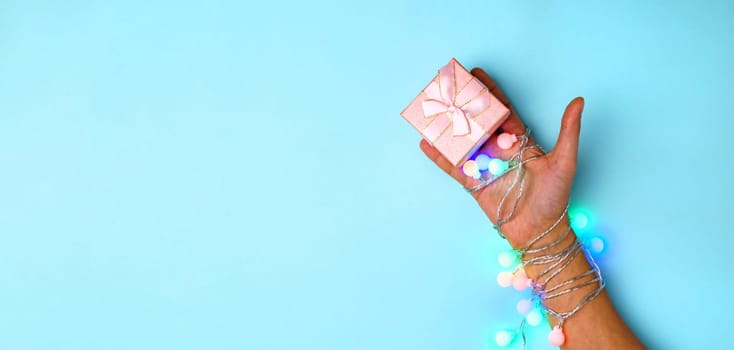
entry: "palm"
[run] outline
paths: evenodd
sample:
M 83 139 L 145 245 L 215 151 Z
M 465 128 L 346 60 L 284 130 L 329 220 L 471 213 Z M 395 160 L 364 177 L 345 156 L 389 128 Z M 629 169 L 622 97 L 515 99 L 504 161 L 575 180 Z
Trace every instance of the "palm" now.
M 512 219 L 502 226 L 502 231 L 513 246 L 521 246 L 531 238 L 548 227 L 557 220 L 567 204 L 576 166 L 576 154 L 581 111 L 583 107 L 583 99 L 577 98 L 570 103 L 565 112 L 559 139 L 554 149 L 548 155 L 537 149 L 530 149 L 525 154 L 525 158 L 538 155 L 540 157 L 525 164 L 526 178 L 522 198 Z M 482 209 L 493 222 L 497 222 L 497 208 L 506 188 L 510 186 L 514 173 L 508 173 L 494 183 L 473 194 Z M 489 88 L 492 93 L 511 109 L 511 114 L 501 127 L 502 131 L 520 135 L 526 131 L 524 125 L 504 94 L 489 76 L 483 70 L 475 68 L 471 72 Z M 420 145 L 422 150 L 442 169 L 467 188 L 475 186 L 479 181 L 464 175 L 460 167 L 455 167 L 423 139 Z M 515 144 L 511 150 L 503 150 L 496 146 L 497 135 L 493 135 L 480 151 L 506 160 L 518 151 L 519 145 Z M 509 210 L 510 205 L 506 203 L 500 215 L 505 218 Z M 515 198 L 517 192 L 512 191 L 508 200 Z M 536 143 L 531 136 L 528 145 Z

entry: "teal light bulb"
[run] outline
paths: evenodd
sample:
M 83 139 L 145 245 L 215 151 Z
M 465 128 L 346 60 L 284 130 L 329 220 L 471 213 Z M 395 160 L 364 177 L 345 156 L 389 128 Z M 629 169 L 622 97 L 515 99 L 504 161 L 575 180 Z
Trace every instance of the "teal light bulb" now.
M 574 229 L 581 230 L 585 229 L 587 226 L 589 222 L 589 220 L 588 216 L 584 213 L 580 212 L 576 212 L 571 215 L 571 225 Z
M 509 166 L 507 162 L 503 160 L 494 158 L 490 160 L 488 165 L 488 169 L 491 174 L 495 176 L 499 176 L 503 174 L 507 171 Z
M 543 321 L 544 317 L 540 310 L 536 308 L 535 308 L 529 312 L 526 316 L 526 322 L 531 326 L 536 327 L 540 325 Z
M 513 341 L 515 337 L 515 333 L 511 331 L 505 330 L 501 330 L 496 333 L 495 340 L 496 344 L 500 347 L 506 347 L 510 345 Z
M 507 268 L 512 268 L 516 266 L 518 262 L 518 256 L 515 252 L 509 251 L 503 251 L 505 252 L 501 252 L 498 256 L 498 262 L 502 267 Z

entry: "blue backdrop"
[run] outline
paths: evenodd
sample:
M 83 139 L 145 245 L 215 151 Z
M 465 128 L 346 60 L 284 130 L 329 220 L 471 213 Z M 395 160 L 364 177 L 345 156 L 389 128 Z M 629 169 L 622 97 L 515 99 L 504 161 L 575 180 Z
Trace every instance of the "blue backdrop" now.
M 573 202 L 593 212 L 593 230 L 607 238 L 609 249 L 602 262 L 610 293 L 626 319 L 650 347 L 665 349 L 712 349 L 728 339 L 734 316 L 726 300 L 733 286 L 730 265 L 733 160 L 729 148 L 734 106 L 734 8 L 731 1 L 408 1 L 378 0 L 359 2 L 327 1 L 10 1 L 0 3 L 0 349 L 493 349 L 494 331 L 520 323 L 514 308 L 519 295 L 496 286 L 497 253 L 506 248 L 472 199 L 419 152 L 419 135 L 398 114 L 450 57 L 487 70 L 503 87 L 541 143 L 552 148 L 564 105 L 576 95 L 586 96 L 578 177 Z M 546 329 L 531 329 L 532 349 L 547 349 Z

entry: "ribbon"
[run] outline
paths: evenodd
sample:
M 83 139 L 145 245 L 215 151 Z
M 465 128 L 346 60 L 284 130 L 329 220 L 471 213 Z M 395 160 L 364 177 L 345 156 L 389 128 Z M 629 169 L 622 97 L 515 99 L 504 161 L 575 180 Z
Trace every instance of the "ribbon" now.
M 423 91 L 428 98 L 422 101 L 423 114 L 425 118 L 435 118 L 422 132 L 429 142 L 435 142 L 447 129 L 451 127 L 453 137 L 470 135 L 473 127 L 480 127 L 471 118 L 478 116 L 488 108 L 490 99 L 486 87 L 473 76 L 466 85 L 458 88 L 456 76 L 456 62 L 453 60 L 438 71 L 438 79 L 434 79 Z

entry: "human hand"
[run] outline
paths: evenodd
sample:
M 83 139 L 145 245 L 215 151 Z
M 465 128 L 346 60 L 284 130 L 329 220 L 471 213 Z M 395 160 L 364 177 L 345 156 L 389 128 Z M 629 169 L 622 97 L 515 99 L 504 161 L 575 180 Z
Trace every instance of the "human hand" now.
M 530 240 L 553 225 L 567 206 L 576 169 L 580 121 L 584 103 L 583 98 L 577 97 L 570 102 L 563 115 L 559 137 L 553 150 L 547 154 L 537 148 L 528 149 L 525 153 L 525 158 L 538 156 L 538 158 L 525 164 L 526 180 L 522 196 L 512 219 L 502 225 L 502 232 L 514 248 L 524 247 Z M 497 208 L 505 190 L 511 185 L 513 174 L 509 172 L 496 181 L 472 194 L 481 208 L 493 223 L 497 221 Z M 481 69 L 475 68 L 470 72 L 477 78 L 501 101 L 511 110 L 510 117 L 499 127 L 502 131 L 521 136 L 526 130 L 523 123 L 505 95 L 488 74 Z M 477 186 L 481 181 L 465 175 L 460 167 L 455 167 L 425 140 L 421 140 L 420 147 L 426 155 L 448 174 L 466 188 Z M 507 159 L 520 150 L 520 142 L 516 142 L 510 150 L 502 150 L 497 146 L 496 140 L 499 133 L 495 133 L 479 151 L 490 155 L 495 158 Z M 564 231 L 569 227 L 567 216 L 555 230 Z M 531 135 L 528 141 L 528 146 L 537 144 Z M 500 215 L 504 217 L 509 209 L 505 209 Z M 514 198 L 516 190 L 509 197 Z

